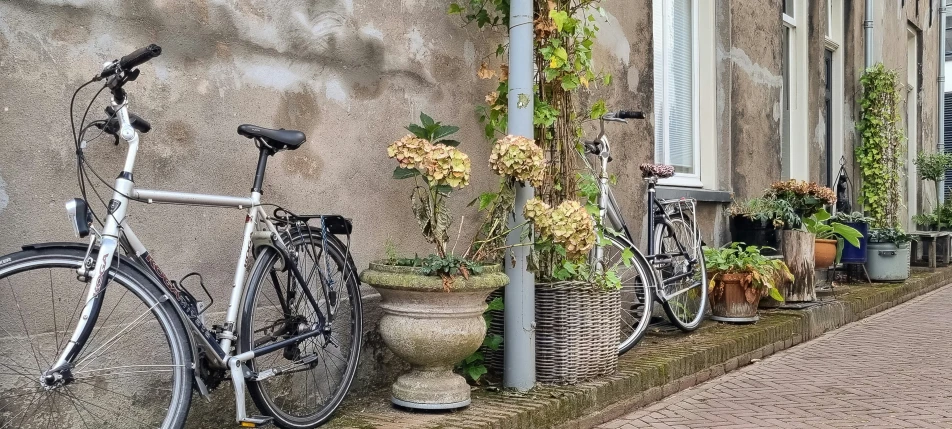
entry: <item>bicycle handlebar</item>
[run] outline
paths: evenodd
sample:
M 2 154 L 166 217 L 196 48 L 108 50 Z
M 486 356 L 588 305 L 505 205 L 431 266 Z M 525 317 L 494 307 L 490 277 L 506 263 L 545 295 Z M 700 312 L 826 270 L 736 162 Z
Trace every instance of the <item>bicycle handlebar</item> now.
M 150 44 L 149 46 L 141 48 L 105 66 L 99 75 L 100 79 L 108 77 L 113 75 L 120 71 L 129 71 L 153 58 L 160 56 L 162 51 L 161 47 L 155 44 Z
M 645 114 L 640 111 L 635 111 L 623 110 L 616 113 L 614 117 L 621 119 L 645 119 Z

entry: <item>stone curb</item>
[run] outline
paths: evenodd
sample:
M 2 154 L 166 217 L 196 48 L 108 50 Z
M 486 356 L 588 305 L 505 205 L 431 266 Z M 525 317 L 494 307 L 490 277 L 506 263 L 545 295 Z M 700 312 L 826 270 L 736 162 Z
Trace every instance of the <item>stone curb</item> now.
M 344 410 L 339 421 L 332 420 L 328 427 L 391 427 L 384 420 L 399 427 L 426 429 L 447 428 L 533 429 L 542 428 L 573 429 L 590 428 L 622 416 L 653 402 L 749 364 L 752 360 L 759 359 L 817 337 L 828 331 L 877 313 L 944 286 L 952 281 L 952 267 L 928 273 L 917 273 L 905 283 L 851 286 L 849 293 L 833 301 L 825 301 L 803 310 L 763 310 L 761 321 L 751 325 L 728 325 L 710 324 L 691 334 L 674 337 L 648 337 L 638 346 L 620 359 L 618 372 L 611 376 L 572 386 L 541 386 L 527 393 L 473 391 L 473 405 L 459 412 L 440 415 L 414 415 L 401 423 L 382 416 L 364 412 L 352 413 Z

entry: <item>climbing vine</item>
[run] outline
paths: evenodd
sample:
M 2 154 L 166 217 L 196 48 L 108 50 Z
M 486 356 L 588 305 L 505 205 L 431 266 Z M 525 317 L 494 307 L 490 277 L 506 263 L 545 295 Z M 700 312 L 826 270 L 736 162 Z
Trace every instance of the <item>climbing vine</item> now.
M 857 128 L 862 138 L 862 143 L 856 150 L 856 158 L 860 166 L 862 182 L 860 193 L 860 201 L 868 215 L 873 219 L 872 226 L 879 228 L 899 227 L 899 212 L 902 207 L 900 191 L 903 163 L 905 156 L 905 137 L 900 128 L 900 115 L 899 110 L 900 100 L 898 75 L 895 71 L 887 69 L 880 63 L 866 70 L 861 79 L 863 94 L 860 100 L 861 115 Z
M 606 16 L 598 0 L 535 0 L 533 21 L 535 60 L 533 94 L 514 94 L 518 106 L 526 106 L 531 99 L 534 107 L 533 116 L 535 143 L 544 151 L 546 163 L 544 179 L 536 186 L 536 196 L 549 206 L 556 207 L 567 201 L 580 201 L 590 213 L 597 212 L 594 201 L 579 192 L 586 180 L 579 176 L 576 165 L 579 158 L 584 121 L 606 114 L 605 101 L 597 100 L 587 106 L 582 105 L 580 93 L 611 82 L 610 75 L 596 72 L 593 61 L 593 47 L 597 36 L 599 17 Z M 487 138 L 492 141 L 506 134 L 509 100 L 507 44 L 500 44 L 482 63 L 477 75 L 483 79 L 495 79 L 498 86 L 486 96 L 485 104 L 476 108 Z M 509 0 L 469 0 L 449 5 L 449 13 L 461 16 L 465 24 L 476 24 L 479 28 L 508 30 Z M 512 180 L 504 177 L 499 193 L 482 195 L 479 200 L 479 207 L 490 214 L 488 224 L 496 228 L 481 234 L 484 239 L 504 240 L 499 228 L 505 225 L 504 218 L 493 218 L 511 213 L 513 186 L 519 186 Z M 563 250 L 536 245 L 535 260 L 537 278 L 542 281 L 557 279 L 565 272 L 566 264 L 575 272 L 573 261 L 569 261 Z M 497 257 L 503 256 L 481 254 L 480 257 Z

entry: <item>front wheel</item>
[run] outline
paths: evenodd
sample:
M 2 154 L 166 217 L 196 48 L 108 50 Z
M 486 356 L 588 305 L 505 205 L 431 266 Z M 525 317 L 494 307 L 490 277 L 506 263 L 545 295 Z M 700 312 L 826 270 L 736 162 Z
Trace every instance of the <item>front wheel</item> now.
M 650 288 L 654 281 L 650 267 L 633 244 L 620 237 L 608 236 L 612 244 L 603 248 L 603 257 L 607 268 L 614 267 L 621 282 L 620 299 L 621 306 L 620 310 L 621 314 L 620 333 L 618 353 L 623 354 L 636 345 L 643 337 L 649 324 L 653 301 Z
M 67 370 L 52 372 L 41 381 L 41 374 L 51 368 L 70 339 L 83 312 L 91 282 L 78 276 L 77 269 L 84 265 L 85 248 L 58 246 L 30 249 L 0 258 L 0 428 L 152 428 L 177 429 L 184 425 L 191 399 L 193 370 L 188 335 L 173 305 L 147 277 L 131 266 L 131 260 L 119 257 L 112 262 L 107 283 L 99 296 L 101 309 L 86 343 Z
M 251 371 L 266 379 L 248 382 L 250 395 L 259 409 L 273 417 L 279 427 L 296 429 L 313 428 L 327 421 L 343 400 L 349 389 L 356 371 L 361 343 L 362 325 L 361 300 L 357 276 L 352 263 L 345 257 L 343 244 L 331 235 L 324 241 L 319 230 L 294 234 L 288 246 L 308 289 L 318 303 L 320 312 L 327 321 L 323 333 L 267 354 L 256 356 L 248 363 Z M 256 259 L 244 300 L 239 344 L 242 352 L 269 345 L 320 327 L 320 318 L 282 257 L 274 248 L 266 248 Z
M 665 222 L 658 223 L 654 239 L 657 254 L 671 259 L 660 263 L 659 275 L 661 283 L 658 292 L 662 306 L 670 322 L 683 331 L 688 332 L 695 330 L 703 320 L 707 304 L 707 277 L 700 235 L 694 225 L 694 221 L 686 214 L 678 213 Z

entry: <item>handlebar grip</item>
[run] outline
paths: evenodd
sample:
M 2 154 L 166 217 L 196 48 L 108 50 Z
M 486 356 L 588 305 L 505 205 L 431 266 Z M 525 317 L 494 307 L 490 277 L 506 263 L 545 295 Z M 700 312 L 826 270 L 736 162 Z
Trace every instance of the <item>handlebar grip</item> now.
M 645 114 L 640 111 L 635 111 L 623 110 L 619 111 L 616 117 L 622 119 L 645 119 Z
M 137 50 L 123 57 L 119 61 L 119 67 L 123 70 L 130 70 L 152 59 L 161 55 L 162 49 L 157 45 L 151 44 L 148 46 Z

